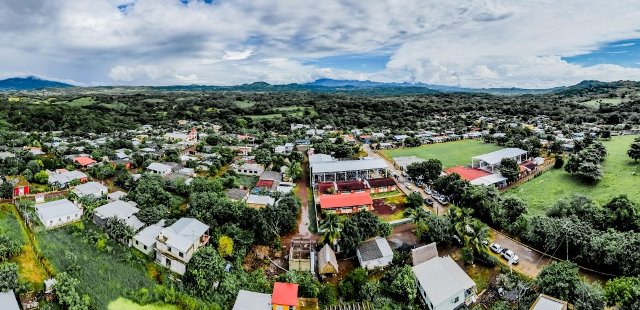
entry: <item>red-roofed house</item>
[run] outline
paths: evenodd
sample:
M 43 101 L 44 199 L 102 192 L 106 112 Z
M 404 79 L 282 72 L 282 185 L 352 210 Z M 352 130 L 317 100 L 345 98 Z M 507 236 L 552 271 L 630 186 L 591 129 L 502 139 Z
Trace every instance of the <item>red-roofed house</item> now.
M 275 282 L 272 297 L 272 302 L 273 310 L 295 310 L 298 305 L 298 285 L 291 283 Z
M 469 181 L 469 182 L 479 178 L 491 175 L 491 173 L 480 169 L 474 168 L 468 168 L 460 166 L 457 166 L 446 169 L 445 171 L 447 174 L 456 173 L 464 180 Z
M 88 168 L 96 164 L 96 161 L 88 157 L 84 156 L 80 156 L 73 159 L 74 163 L 84 168 Z
M 369 193 L 365 192 L 359 192 L 355 193 L 336 195 L 320 195 L 319 202 L 322 210 L 325 212 L 340 214 L 356 213 L 360 211 L 373 211 L 373 201 Z
M 364 181 L 369 185 L 370 189 L 370 191 L 374 193 L 391 192 L 396 190 L 397 189 L 397 185 L 394 179 L 392 178 L 376 178 L 372 179 L 368 179 Z

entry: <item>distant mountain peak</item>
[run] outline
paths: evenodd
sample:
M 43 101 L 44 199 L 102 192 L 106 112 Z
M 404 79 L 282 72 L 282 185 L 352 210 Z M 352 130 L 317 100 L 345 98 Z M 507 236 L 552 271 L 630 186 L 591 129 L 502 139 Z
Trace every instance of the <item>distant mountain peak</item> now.
M 0 91 L 32 90 L 36 89 L 51 88 L 55 88 L 72 87 L 73 85 L 61 82 L 54 81 L 43 79 L 39 77 L 32 75 L 28 75 L 30 76 L 8 78 L 0 81 Z

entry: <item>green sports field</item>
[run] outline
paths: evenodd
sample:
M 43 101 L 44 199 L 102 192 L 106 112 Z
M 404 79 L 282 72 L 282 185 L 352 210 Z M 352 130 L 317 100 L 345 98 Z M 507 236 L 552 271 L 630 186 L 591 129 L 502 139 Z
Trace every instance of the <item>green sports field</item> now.
M 604 204 L 614 197 L 625 193 L 635 204 L 640 204 L 640 164 L 636 163 L 627 156 L 626 152 L 636 136 L 613 137 L 612 140 L 603 142 L 608 151 L 608 155 L 603 163 L 604 177 L 597 183 L 592 185 L 584 183 L 569 174 L 562 169 L 553 169 L 530 181 L 511 190 L 506 194 L 513 194 L 523 199 L 529 206 L 529 214 L 536 214 L 542 213 L 557 200 L 575 193 L 579 193 L 589 196 L 599 204 Z
M 425 145 L 413 148 L 402 148 L 382 151 L 386 156 L 391 158 L 396 157 L 414 156 L 426 159 L 434 158 L 440 160 L 445 168 L 470 164 L 471 157 L 499 150 L 504 148 L 495 144 L 484 143 L 483 141 L 469 139 L 458 141 L 434 144 Z

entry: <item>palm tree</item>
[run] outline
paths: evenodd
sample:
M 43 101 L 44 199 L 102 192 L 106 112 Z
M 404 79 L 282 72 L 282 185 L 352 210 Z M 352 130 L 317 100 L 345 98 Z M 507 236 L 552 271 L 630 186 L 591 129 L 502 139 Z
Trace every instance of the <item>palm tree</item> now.
M 468 234 L 470 224 L 472 219 L 471 216 L 473 209 L 454 207 L 456 206 L 452 206 L 449 210 L 448 216 L 451 222 L 455 232 L 458 237 L 461 238 Z
M 421 208 L 411 209 L 407 210 L 407 215 L 412 219 L 416 226 L 416 238 L 421 239 L 423 232 L 428 231 L 427 221 L 429 217 L 428 212 Z
M 474 250 L 475 255 L 481 256 L 485 253 L 489 243 L 489 233 L 490 231 L 488 226 L 480 221 L 481 220 L 474 219 L 471 224 L 468 230 L 468 234 L 465 240 L 466 245 Z
M 340 220 L 339 216 L 335 214 L 327 214 L 324 220 L 320 224 L 319 228 L 323 232 L 323 236 L 322 243 L 329 244 L 332 248 L 340 237 L 343 226 L 343 224 Z

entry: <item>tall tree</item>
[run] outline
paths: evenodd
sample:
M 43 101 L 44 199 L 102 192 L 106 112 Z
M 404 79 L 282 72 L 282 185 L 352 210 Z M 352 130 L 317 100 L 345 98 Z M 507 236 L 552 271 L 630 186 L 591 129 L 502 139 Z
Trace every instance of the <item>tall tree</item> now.
M 330 213 L 326 215 L 325 219 L 321 222 L 319 227 L 322 232 L 323 236 L 322 242 L 325 244 L 329 244 L 332 248 L 336 245 L 337 241 L 340 237 L 343 226 L 338 215 Z
M 499 169 L 500 173 L 510 181 L 514 181 L 518 179 L 520 173 L 520 169 L 518 164 L 516 160 L 511 158 L 503 158 L 500 163 L 500 165 Z
M 186 272 L 183 278 L 185 285 L 198 296 L 205 297 L 213 288 L 215 284 L 220 282 L 224 273 L 226 262 L 212 246 L 207 246 L 198 250 L 192 257 L 187 266 Z
M 640 136 L 639 138 L 635 138 L 633 143 L 630 146 L 628 151 L 627 152 L 628 156 L 637 162 L 640 157 Z

